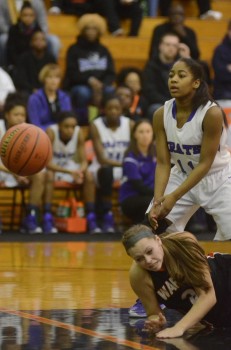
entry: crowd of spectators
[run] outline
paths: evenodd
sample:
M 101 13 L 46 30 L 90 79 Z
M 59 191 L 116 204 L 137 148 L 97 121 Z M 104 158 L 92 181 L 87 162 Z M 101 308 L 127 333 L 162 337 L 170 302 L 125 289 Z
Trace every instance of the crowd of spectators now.
M 109 1 L 96 0 L 76 1 L 52 0 L 48 13 L 56 15 L 62 13 L 78 15 L 78 35 L 75 42 L 67 50 L 64 75 L 58 63 L 58 55 L 61 43 L 58 37 L 48 32 L 46 9 L 43 0 L 19 1 L 12 0 L 0 2 L 0 93 L 1 137 L 10 126 L 26 121 L 38 126 L 47 132 L 51 140 L 55 154 L 47 170 L 28 180 L 30 195 L 26 216 L 22 224 L 24 230 L 30 233 L 46 232 L 57 233 L 51 211 L 53 187 L 51 184 L 58 176 L 65 181 L 82 184 L 84 188 L 84 199 L 89 233 L 115 232 L 115 225 L 112 209 L 112 188 L 115 181 L 120 182 L 120 192 L 121 210 L 135 222 L 140 221 L 144 213 L 145 206 L 150 200 L 154 178 L 155 159 L 154 140 L 151 124 L 154 111 L 170 98 L 167 81 L 170 67 L 180 57 L 191 57 L 203 65 L 206 79 L 214 96 L 222 106 L 231 106 L 231 22 L 229 22 L 226 34 L 221 44 L 217 47 L 211 60 L 214 72 L 214 79 L 211 83 L 210 71 L 207 62 L 201 61 L 196 32 L 184 24 L 185 18 L 183 7 L 170 1 L 147 1 L 151 16 L 159 5 L 159 14 L 166 15 L 166 5 L 169 9 L 166 22 L 155 27 L 152 34 L 148 59 L 143 70 L 130 66 L 124 67 L 120 72 L 116 72 L 114 61 L 109 49 L 101 43 L 101 38 L 107 29 L 114 36 L 123 35 L 121 21 L 124 17 L 132 19 L 129 36 L 138 35 L 143 15 L 142 1 L 113 0 Z M 92 162 L 88 164 L 84 151 L 84 138 L 81 131 L 82 125 L 89 128 L 88 136 L 92 141 L 95 153 Z M 211 9 L 209 1 L 198 1 L 200 18 L 217 17 Z M 10 175 L 2 165 L 0 171 L 1 182 L 7 184 L 7 180 Z M 96 106 L 97 118 L 90 120 L 89 105 Z M 16 118 L 10 125 L 11 115 L 18 115 L 22 117 Z M 135 207 L 136 197 L 143 198 L 139 202 L 139 206 Z M 13 179 L 17 184 L 24 180 L 17 177 Z M 43 221 L 39 222 L 40 210 L 43 214 Z M 149 178 L 150 168 L 153 176 Z M 39 185 L 41 191 L 36 191 Z M 79 160 L 73 162 L 74 157 Z

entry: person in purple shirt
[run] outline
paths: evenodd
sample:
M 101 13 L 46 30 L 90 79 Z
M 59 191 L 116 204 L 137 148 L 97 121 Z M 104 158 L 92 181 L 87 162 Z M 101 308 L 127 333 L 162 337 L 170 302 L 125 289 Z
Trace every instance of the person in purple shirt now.
M 153 139 L 153 130 L 150 121 L 146 119 L 143 119 L 136 122 L 132 130 L 131 141 L 124 158 L 123 165 L 123 177 L 120 189 L 120 200 L 122 212 L 134 222 L 132 223 L 140 223 L 144 218 L 148 203 L 153 194 L 156 162 L 155 155 L 155 149 Z
M 42 69 L 39 74 L 39 79 L 43 85 L 43 87 L 30 95 L 27 106 L 29 122 L 45 130 L 51 125 L 57 123 L 57 114 L 61 111 L 68 111 L 72 110 L 71 99 L 67 93 L 59 89 L 61 81 L 61 71 L 60 67 L 56 64 L 46 64 Z

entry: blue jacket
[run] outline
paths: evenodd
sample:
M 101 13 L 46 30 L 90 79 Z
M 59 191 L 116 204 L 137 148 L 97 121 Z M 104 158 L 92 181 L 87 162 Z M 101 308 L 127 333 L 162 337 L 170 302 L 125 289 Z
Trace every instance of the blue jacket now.
M 38 89 L 35 93 L 31 94 L 29 98 L 27 107 L 28 115 L 29 122 L 45 130 L 51 125 L 57 122 L 53 117 L 45 94 L 44 89 Z M 57 90 L 58 102 L 60 111 L 68 111 L 72 110 L 71 100 L 68 94 L 61 90 Z

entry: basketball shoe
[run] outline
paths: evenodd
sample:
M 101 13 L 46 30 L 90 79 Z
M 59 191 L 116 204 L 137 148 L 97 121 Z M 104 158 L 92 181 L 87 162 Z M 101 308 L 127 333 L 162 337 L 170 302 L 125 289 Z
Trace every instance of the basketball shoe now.
M 46 233 L 57 233 L 58 231 L 56 227 L 55 226 L 53 215 L 49 212 L 48 212 L 44 214 L 43 219 L 43 231 Z
M 128 310 L 128 313 L 131 318 L 143 318 L 147 317 L 147 315 L 142 303 L 140 299 L 137 299 L 135 304 Z M 167 307 L 163 304 L 158 305 L 160 306 L 161 310 L 163 310 Z
M 140 299 L 137 299 L 135 304 L 130 308 L 129 307 L 128 313 L 130 317 L 135 318 L 143 318 L 147 317 L 147 315 L 145 311 L 142 303 Z
M 113 214 L 110 210 L 109 212 L 106 213 L 103 218 L 102 231 L 105 233 L 114 233 L 115 231 L 115 226 Z
M 88 212 L 86 219 L 87 217 L 87 222 L 88 232 L 91 234 L 97 234 L 102 233 L 102 231 L 98 225 L 97 222 L 96 214 L 94 212 L 90 212 L 89 214 Z
M 25 217 L 23 221 L 21 232 L 26 233 L 33 234 L 42 233 L 42 229 L 38 224 L 36 215 L 32 212 Z

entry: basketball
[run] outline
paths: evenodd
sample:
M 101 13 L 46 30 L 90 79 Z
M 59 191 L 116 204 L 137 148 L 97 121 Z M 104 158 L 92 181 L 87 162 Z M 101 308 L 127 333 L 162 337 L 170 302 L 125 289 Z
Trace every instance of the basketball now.
M 0 154 L 2 162 L 7 169 L 13 173 L 20 176 L 28 176 L 33 175 L 37 173 L 43 169 L 48 163 L 52 157 L 52 146 L 49 137 L 41 128 L 27 123 L 23 123 L 9 128 L 2 138 L 0 146 Z

